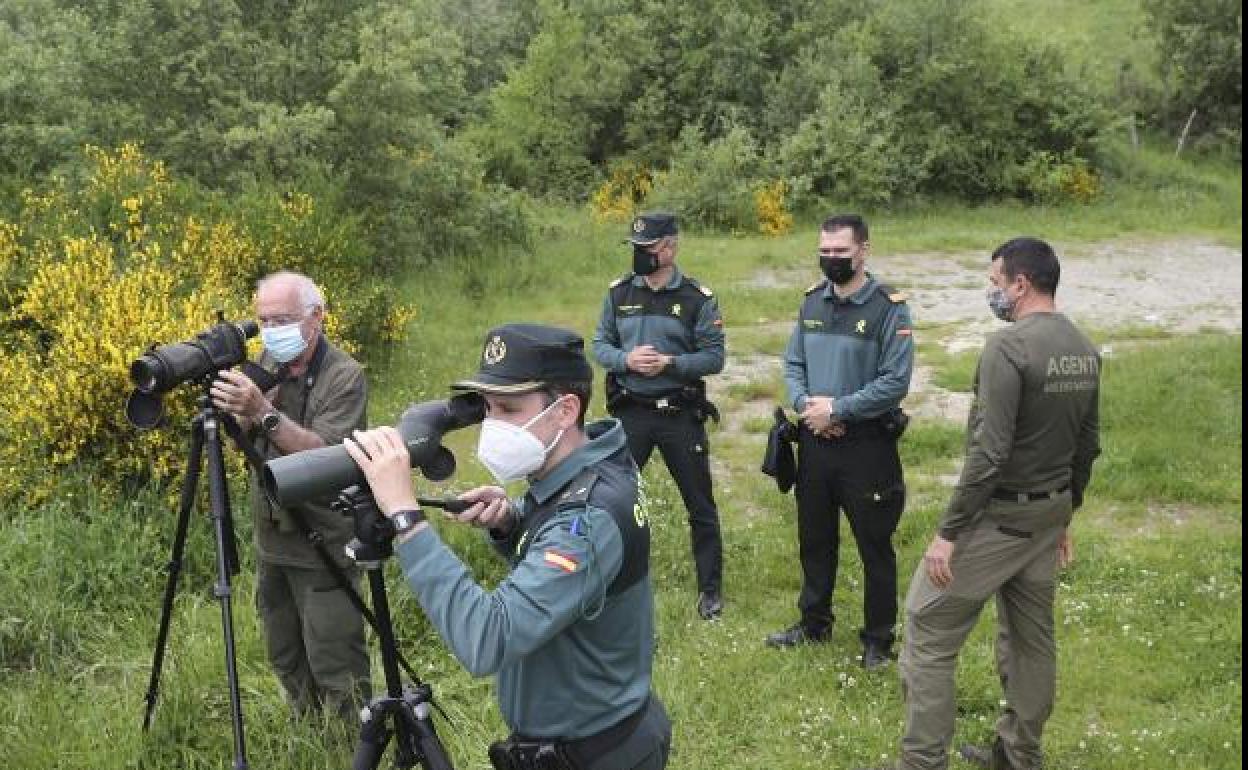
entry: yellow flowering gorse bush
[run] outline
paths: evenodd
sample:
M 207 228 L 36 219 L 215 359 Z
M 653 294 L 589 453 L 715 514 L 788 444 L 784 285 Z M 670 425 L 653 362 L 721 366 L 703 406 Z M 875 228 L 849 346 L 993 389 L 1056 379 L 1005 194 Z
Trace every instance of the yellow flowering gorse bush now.
M 413 310 L 394 303 L 390 287 L 357 287 L 359 269 L 338 259 L 349 230 L 327 231 L 322 223 L 308 221 L 315 209 L 312 198 L 298 193 L 272 205 L 268 222 L 205 221 L 180 209 L 172 183 L 161 164 L 147 160 L 137 145 L 125 145 L 114 152 L 87 147 L 90 177 L 76 190 L 57 180 L 48 191 L 25 191 L 18 221 L 0 223 L 0 500 L 20 495 L 33 502 L 51 491 L 60 470 L 73 465 L 88 472 L 99 489 L 116 492 L 125 481 L 168 480 L 184 465 L 188 425 L 200 390 L 187 384 L 166 395 L 167 427 L 139 433 L 124 418 L 130 363 L 152 345 L 184 341 L 215 323 L 219 311 L 229 321 L 251 317 L 254 282 L 275 269 L 299 270 L 312 276 L 325 291 L 330 308 L 326 332 L 336 343 L 357 352 L 364 343 L 399 340 Z
M 647 167 L 630 163 L 622 163 L 614 167 L 609 177 L 591 196 L 590 205 L 593 218 L 599 223 L 620 223 L 629 221 L 654 188 L 654 175 Z
M 760 232 L 769 236 L 778 236 L 786 234 L 792 229 L 793 217 L 787 208 L 788 186 L 784 180 L 777 180 L 754 191 L 755 208 Z

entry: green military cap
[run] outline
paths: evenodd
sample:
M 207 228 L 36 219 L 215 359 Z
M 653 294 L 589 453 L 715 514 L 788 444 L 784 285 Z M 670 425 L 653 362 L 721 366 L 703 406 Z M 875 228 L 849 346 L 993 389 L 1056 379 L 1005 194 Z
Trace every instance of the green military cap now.
M 473 378 L 452 383 L 451 389 L 496 394 L 520 394 L 535 391 L 551 383 L 591 382 L 592 370 L 585 356 L 583 338 L 572 331 L 556 327 L 531 324 L 506 324 L 490 330 L 485 337 L 479 370 Z

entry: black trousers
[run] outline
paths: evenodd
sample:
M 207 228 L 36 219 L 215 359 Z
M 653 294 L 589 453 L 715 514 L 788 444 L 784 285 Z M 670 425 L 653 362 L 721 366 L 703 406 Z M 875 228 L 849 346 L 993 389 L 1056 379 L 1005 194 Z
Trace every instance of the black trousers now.
M 643 469 L 657 446 L 678 488 L 687 511 L 699 591 L 719 592 L 722 584 L 722 543 L 718 512 L 713 496 L 709 459 L 709 446 L 704 425 L 690 410 L 683 409 L 673 413 L 663 413 L 644 405 L 630 404 L 619 408 L 616 414 L 626 433 L 631 453 L 639 469 Z
M 896 554 L 891 540 L 905 505 L 904 477 L 895 439 L 871 425 L 838 439 L 821 439 L 802 426 L 799 434 L 796 490 L 799 548 L 804 582 L 797 602 L 804 626 L 817 632 L 828 628 L 835 619 L 830 607 L 837 574 L 840 542 L 840 513 L 846 513 L 865 570 L 864 623 L 859 638 L 887 646 L 892 644 L 898 609 Z

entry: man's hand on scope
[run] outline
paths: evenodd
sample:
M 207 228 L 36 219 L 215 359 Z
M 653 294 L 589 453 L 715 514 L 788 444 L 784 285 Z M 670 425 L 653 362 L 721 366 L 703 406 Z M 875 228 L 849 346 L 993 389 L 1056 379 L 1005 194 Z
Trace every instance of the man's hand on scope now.
M 353 431 L 354 438 L 344 438 L 343 446 L 365 475 L 379 509 L 388 516 L 397 511 L 419 508 L 412 486 L 410 455 L 401 434 L 393 426 L 385 426 L 366 431 Z
M 241 420 L 246 420 L 253 423 L 266 413 L 273 410 L 272 404 L 251 379 L 240 371 L 231 369 L 219 372 L 211 387 L 210 392 L 214 406 Z
M 460 494 L 459 499 L 473 503 L 470 507 L 459 513 L 453 514 L 448 513 L 448 517 L 452 517 L 461 522 L 492 530 L 504 535 L 510 531 L 515 522 L 510 503 L 503 488 L 496 486 L 481 486 Z

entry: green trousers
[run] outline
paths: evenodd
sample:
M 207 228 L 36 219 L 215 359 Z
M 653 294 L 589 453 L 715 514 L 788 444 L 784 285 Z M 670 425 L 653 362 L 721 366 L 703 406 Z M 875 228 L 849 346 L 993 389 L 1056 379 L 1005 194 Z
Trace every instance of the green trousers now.
M 369 656 L 365 641 L 363 618 L 328 570 L 280 566 L 260 561 L 257 570 L 256 604 L 263 626 L 269 660 L 297 714 L 307 715 L 319 708 L 355 721 L 360 706 L 371 697 Z M 358 570 L 346 571 L 357 590 L 360 583 Z
M 1042 730 L 1052 710 L 1056 686 L 1056 649 L 1053 612 L 1059 537 L 1071 517 L 1069 493 L 1054 499 L 1024 503 L 992 501 L 977 523 L 958 538 L 951 562 L 954 581 L 942 591 L 933 584 L 921 562 L 912 580 L 906 603 L 905 640 L 899 663 L 906 706 L 906 731 L 902 740 L 900 766 L 909 770 L 943 770 L 949 766 L 949 747 L 955 731 L 955 674 L 958 655 L 989 597 L 996 598 L 999 628 L 996 657 L 1007 706 L 996 727 L 1003 770 L 1029 770 L 1042 766 Z

